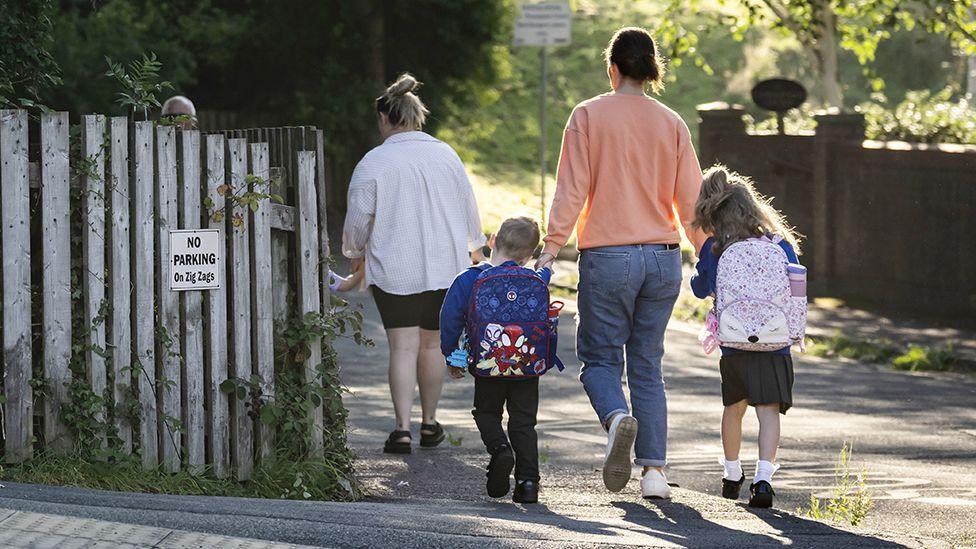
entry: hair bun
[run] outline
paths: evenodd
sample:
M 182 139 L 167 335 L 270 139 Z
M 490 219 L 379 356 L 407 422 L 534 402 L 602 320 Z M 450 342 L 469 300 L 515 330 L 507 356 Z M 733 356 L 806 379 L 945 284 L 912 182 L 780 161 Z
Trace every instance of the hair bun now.
M 396 97 L 403 96 L 410 92 L 414 91 L 422 85 L 415 77 L 408 73 L 401 74 L 396 81 L 387 88 L 386 94 L 391 97 Z

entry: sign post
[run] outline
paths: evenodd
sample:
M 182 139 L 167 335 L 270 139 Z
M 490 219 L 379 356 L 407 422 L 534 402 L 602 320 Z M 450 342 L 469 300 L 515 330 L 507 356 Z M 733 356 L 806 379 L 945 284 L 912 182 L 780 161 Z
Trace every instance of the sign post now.
M 171 279 L 169 282 L 171 291 L 207 290 L 220 288 L 221 284 L 218 267 L 223 259 L 220 252 L 223 241 L 219 229 L 201 229 L 199 230 L 171 230 L 169 234 L 170 244 Z
M 540 114 L 540 208 L 542 225 L 545 226 L 546 204 L 547 145 L 548 137 L 546 99 L 547 94 L 548 46 L 565 45 L 570 44 L 572 13 L 567 2 L 563 0 L 521 5 L 521 15 L 516 22 L 513 45 L 517 47 L 522 46 L 541 46 L 540 55 Z
M 796 81 L 776 78 L 762 81 L 756 84 L 751 92 L 753 100 L 759 107 L 775 112 L 777 117 L 778 134 L 785 135 L 784 114 L 791 109 L 798 107 L 806 101 L 807 93 L 804 87 Z

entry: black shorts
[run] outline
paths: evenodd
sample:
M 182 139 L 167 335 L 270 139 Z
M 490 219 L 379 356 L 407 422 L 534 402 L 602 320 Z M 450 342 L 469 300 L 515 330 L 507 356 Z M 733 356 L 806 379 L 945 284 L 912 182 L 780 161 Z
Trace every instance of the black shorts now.
M 389 294 L 373 284 L 371 290 L 385 329 L 413 327 L 418 326 L 422 329 L 434 331 L 439 330 L 439 317 L 442 304 L 447 293 L 447 289 L 428 291 L 416 294 L 403 295 Z
M 766 352 L 739 352 L 723 356 L 720 361 L 721 387 L 724 406 L 728 406 L 746 399 L 749 405 L 772 404 L 779 404 L 780 412 L 784 414 L 792 405 L 792 388 L 794 380 L 793 365 L 791 356 Z

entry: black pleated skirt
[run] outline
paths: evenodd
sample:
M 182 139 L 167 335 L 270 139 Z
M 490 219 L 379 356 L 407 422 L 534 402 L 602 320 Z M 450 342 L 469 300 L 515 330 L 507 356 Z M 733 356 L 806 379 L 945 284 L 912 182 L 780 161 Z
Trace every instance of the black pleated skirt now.
M 745 400 L 751 405 L 770 404 L 779 404 L 780 412 L 784 414 L 792 405 L 792 390 L 794 379 L 793 363 L 790 355 L 777 354 L 765 352 L 739 352 L 721 357 L 720 366 L 723 404 L 727 406 Z

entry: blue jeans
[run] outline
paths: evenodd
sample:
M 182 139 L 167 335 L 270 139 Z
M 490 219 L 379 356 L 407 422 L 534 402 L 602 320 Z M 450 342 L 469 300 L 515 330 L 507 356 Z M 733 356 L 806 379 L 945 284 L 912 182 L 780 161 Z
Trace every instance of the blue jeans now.
M 577 357 L 583 364 L 580 377 L 593 408 L 604 425 L 616 413 L 629 411 L 622 385 L 622 376 L 625 364 L 633 414 L 639 423 L 635 447 L 636 465 L 662 467 L 666 465 L 667 437 L 667 405 L 662 369 L 665 330 L 679 292 L 682 277 L 680 249 L 658 244 L 644 244 L 583 249 L 579 262 L 580 275 L 578 300 L 579 322 L 577 337 Z

